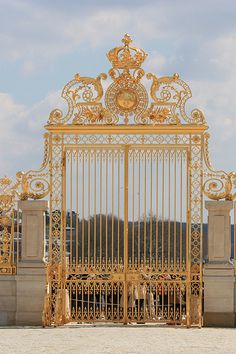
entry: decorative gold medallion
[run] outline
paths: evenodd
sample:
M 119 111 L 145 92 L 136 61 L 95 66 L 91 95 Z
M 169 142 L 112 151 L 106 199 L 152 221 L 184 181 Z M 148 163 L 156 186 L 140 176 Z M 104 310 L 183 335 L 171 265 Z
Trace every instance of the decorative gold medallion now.
M 142 113 L 147 109 L 148 101 L 148 95 L 146 90 L 142 84 L 133 82 L 133 81 L 120 80 L 119 82 L 115 82 L 110 85 L 106 91 L 105 100 L 106 107 L 113 115 L 118 116 L 128 115 L 131 116 L 138 116 Z
M 135 91 L 128 89 L 122 89 L 121 91 L 117 93 L 116 100 L 117 104 L 119 107 L 119 108 L 128 112 L 134 110 L 134 109 L 137 104 L 137 96 Z

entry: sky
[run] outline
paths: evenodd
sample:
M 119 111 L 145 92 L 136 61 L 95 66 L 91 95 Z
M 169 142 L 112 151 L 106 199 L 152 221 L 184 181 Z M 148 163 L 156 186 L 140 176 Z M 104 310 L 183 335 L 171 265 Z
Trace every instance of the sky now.
M 16 172 L 20 170 L 26 171 L 32 168 L 39 168 L 43 155 L 43 139 L 44 127 L 52 110 L 62 103 L 60 93 L 65 84 L 73 78 L 76 73 L 86 76 L 96 76 L 102 72 L 106 72 L 111 68 L 105 54 L 112 48 L 120 44 L 121 37 L 128 32 L 134 40 L 134 45 L 141 47 L 149 54 L 144 66 L 145 70 L 153 72 L 158 76 L 171 75 L 176 72 L 190 85 L 193 95 L 191 106 L 201 109 L 205 114 L 211 136 L 210 145 L 210 155 L 214 168 L 229 171 L 236 170 L 236 100 L 235 96 L 236 78 L 236 0 L 144 0 L 112 0 L 71 1 L 59 0 L 55 1 L 43 0 L 0 0 L 0 175 L 14 177 Z

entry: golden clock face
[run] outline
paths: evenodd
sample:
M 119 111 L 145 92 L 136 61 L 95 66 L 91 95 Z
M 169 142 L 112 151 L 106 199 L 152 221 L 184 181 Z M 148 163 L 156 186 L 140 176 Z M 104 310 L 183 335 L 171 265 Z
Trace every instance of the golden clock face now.
M 135 92 L 129 89 L 123 89 L 117 93 L 116 98 L 117 105 L 123 110 L 128 111 L 132 111 L 135 107 L 137 104 L 137 97 Z

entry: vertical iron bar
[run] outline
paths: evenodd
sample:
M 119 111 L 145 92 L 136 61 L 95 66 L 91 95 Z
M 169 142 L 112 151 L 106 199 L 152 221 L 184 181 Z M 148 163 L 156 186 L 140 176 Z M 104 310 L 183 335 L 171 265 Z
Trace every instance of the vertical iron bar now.
M 97 218 L 96 211 L 97 195 L 96 186 L 97 182 L 96 178 L 97 174 L 96 169 L 97 171 L 97 151 L 95 148 L 94 153 L 94 256 L 94 267 L 96 270 L 97 262 L 96 241 L 96 234 Z
M 119 148 L 118 153 L 118 181 L 117 185 L 118 191 L 117 190 L 118 198 L 117 196 L 118 205 L 118 217 L 117 234 L 117 241 L 118 245 L 117 250 L 117 262 L 120 269 L 120 162 L 121 162 L 120 158 L 120 154 L 121 152 Z
M 61 312 L 62 316 L 61 320 L 62 324 L 65 323 L 66 318 L 65 317 L 65 284 L 66 286 L 65 277 L 67 269 L 66 260 L 66 151 L 63 151 L 62 156 L 62 183 L 61 194 L 62 206 L 61 227 L 61 240 L 60 238 L 61 246 L 60 254 L 61 260 L 60 265 L 59 278 L 60 288 L 62 300 L 62 307 Z M 70 182 L 71 184 L 71 180 L 70 178 Z
M 177 172 L 176 159 L 176 150 L 175 148 L 174 155 L 174 272 L 176 272 L 176 221 L 177 213 L 176 209 L 177 207 L 176 202 L 177 198 L 176 181 L 177 175 L 176 177 Z
M 181 149 L 180 155 L 181 153 L 180 168 L 180 247 L 180 269 L 182 273 L 183 271 L 183 256 L 182 252 L 183 248 L 183 152 Z M 187 204 L 186 207 L 187 209 Z M 186 225 L 187 227 L 187 222 Z M 185 154 L 185 151 L 184 152 Z
M 186 199 L 187 213 L 186 242 L 186 269 L 187 273 L 186 300 L 186 311 L 187 323 L 187 327 L 190 327 L 190 299 L 191 293 L 190 295 L 191 287 L 191 259 L 190 255 L 191 245 L 191 196 L 191 168 L 190 166 L 191 162 L 190 151 L 187 151 L 187 158 L 186 179 L 187 188 Z
M 164 235 L 164 207 L 165 189 L 164 179 L 165 173 L 164 169 L 165 167 L 164 161 L 165 157 L 165 150 L 162 150 L 162 246 L 161 244 L 162 250 L 162 272 L 164 268 L 164 260 L 165 252 Z
M 88 216 L 88 224 L 87 235 L 88 253 L 88 268 L 90 265 L 90 225 L 90 193 L 90 178 L 91 160 L 91 151 L 92 150 L 88 149 L 88 167 L 87 165 L 88 171 L 88 182 L 87 180 L 88 188 L 87 204 Z
M 147 253 L 146 255 L 147 249 L 147 234 L 146 230 L 147 226 L 146 223 L 147 215 L 147 202 L 146 198 L 147 186 L 147 155 L 146 157 L 147 152 L 148 151 L 144 150 L 144 267 L 148 266 L 147 265 L 146 263 Z
M 85 190 L 84 171 L 84 156 L 85 152 L 86 151 L 82 150 L 82 246 L 82 267 L 84 270 L 84 247 L 85 249 L 84 234 L 85 223 L 84 216 L 84 199 L 85 195 L 84 190 Z
M 100 251 L 99 256 L 100 254 L 100 270 L 102 270 L 102 215 L 103 217 L 102 212 L 102 169 L 103 155 L 103 151 L 101 148 L 100 153 L 100 237 L 99 239 L 100 243 L 99 247 Z
M 113 270 L 114 265 L 114 160 L 115 156 L 114 149 L 112 149 L 112 234 L 111 251 L 111 260 L 112 272 L 114 269 Z
M 126 276 L 127 278 L 128 262 L 128 174 L 129 150 L 129 146 L 127 145 L 126 144 L 124 154 L 125 152 L 124 167 L 124 267 L 125 273 L 124 294 L 124 322 L 126 325 L 128 321 L 127 306 L 127 300 L 128 296 L 127 291 L 127 281 Z
M 153 261 L 152 263 L 153 253 L 152 247 L 153 249 L 152 240 L 152 218 L 153 220 L 152 212 L 153 214 L 152 207 L 152 197 L 153 193 L 152 189 L 153 181 L 153 161 L 152 163 L 153 157 L 153 153 L 152 155 L 153 150 L 151 148 L 150 152 L 151 156 L 150 157 L 150 217 L 149 224 L 150 222 L 149 241 L 150 245 L 149 262 L 149 266 L 152 270 Z
M 105 254 L 106 269 L 107 271 L 108 263 L 108 182 L 108 158 L 109 150 L 106 149 L 106 182 L 106 226 L 105 233 L 106 237 Z
M 19 257 L 19 207 L 17 202 L 17 237 L 16 252 L 16 264 L 18 267 Z
M 79 196 L 79 183 L 78 170 L 79 166 L 78 165 L 78 149 L 76 152 L 76 241 L 75 245 L 76 249 L 76 267 L 78 264 L 78 247 L 79 243 L 78 242 L 79 224 L 79 208 L 78 204 Z
M 141 171 L 140 164 L 140 150 L 137 150 L 138 156 L 138 267 L 140 270 L 140 210 L 141 206 L 140 195 L 141 190 L 139 189 L 141 188 L 140 183 L 140 175 Z
M 73 206 L 72 205 L 72 191 L 73 185 L 72 187 L 73 175 L 73 150 L 71 151 L 70 149 L 70 259 L 70 267 L 72 266 L 73 262 L 73 253 L 72 244 L 73 246 L 72 237 L 72 217 L 73 219 L 72 210 Z M 66 209 L 65 210 L 66 212 Z
M 134 212 L 135 194 L 134 188 L 135 176 L 135 170 L 134 166 L 135 160 L 135 152 L 133 149 L 132 153 L 133 157 L 132 162 L 132 196 L 132 269 L 134 269 L 135 259 L 134 261 L 135 255 L 135 250 L 134 233 Z
M 202 222 L 203 224 L 203 197 L 202 188 L 200 187 L 199 193 L 200 203 L 200 233 L 199 238 L 200 248 L 199 257 L 200 255 L 199 283 L 199 302 L 198 306 L 199 328 L 203 327 L 202 326 L 202 297 L 203 281 L 202 277 L 203 269 L 203 236 L 203 227 Z M 200 156 L 200 162 L 199 160 L 200 166 L 200 171 L 202 171 L 202 163 L 203 159 L 204 159 L 202 146 L 201 145 Z M 203 175 L 204 174 L 200 173 L 200 186 L 202 186 L 203 186 Z
M 159 175 L 158 177 L 159 171 L 159 150 L 157 150 L 156 153 L 156 269 L 158 269 L 159 248 L 159 234 L 158 236 L 159 230 L 159 226 L 158 221 L 159 215 L 159 205 L 158 201 L 159 195 Z
M 170 192 L 170 158 L 172 151 L 173 150 L 168 150 L 168 242 L 167 240 L 168 246 L 168 270 L 170 273 L 171 263 L 171 255 L 170 250 L 171 246 L 170 233 L 170 197 L 171 199 Z

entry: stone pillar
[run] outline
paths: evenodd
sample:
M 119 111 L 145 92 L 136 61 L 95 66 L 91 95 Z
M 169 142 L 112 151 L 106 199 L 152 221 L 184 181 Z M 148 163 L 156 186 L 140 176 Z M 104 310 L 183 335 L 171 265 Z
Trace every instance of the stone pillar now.
M 234 299 L 235 295 L 235 286 L 234 265 L 230 262 L 231 248 L 231 223 L 230 212 L 233 207 L 233 201 L 206 201 L 205 205 L 208 212 L 208 256 L 209 258 L 203 269 L 204 293 L 204 326 L 212 326 L 233 327 L 235 323 Z
M 42 325 L 42 316 L 45 292 L 45 286 L 46 276 L 44 260 L 44 237 L 45 239 L 44 214 L 48 207 L 48 202 L 43 200 L 37 200 L 27 201 L 19 201 L 19 208 L 22 212 L 22 256 L 17 268 L 17 274 L 16 278 L 17 282 L 16 293 L 16 325 Z

